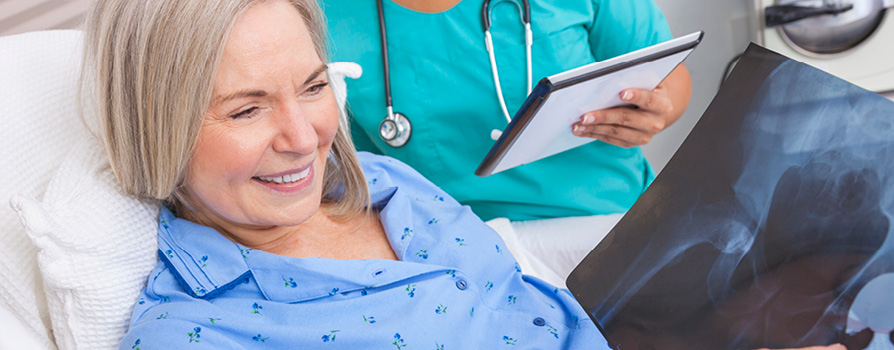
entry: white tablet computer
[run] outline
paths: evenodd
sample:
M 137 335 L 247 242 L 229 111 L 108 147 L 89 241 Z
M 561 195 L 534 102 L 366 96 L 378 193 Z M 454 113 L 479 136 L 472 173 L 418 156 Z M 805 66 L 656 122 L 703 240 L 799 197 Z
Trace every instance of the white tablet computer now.
M 550 156 L 595 141 L 591 138 L 579 137 L 572 134 L 571 127 L 586 112 L 624 105 L 619 96 L 621 91 L 630 88 L 652 90 L 694 50 L 704 34 L 700 31 L 607 60 L 586 65 L 544 78 L 536 86 L 481 163 L 475 173 L 479 176 L 487 176 Z

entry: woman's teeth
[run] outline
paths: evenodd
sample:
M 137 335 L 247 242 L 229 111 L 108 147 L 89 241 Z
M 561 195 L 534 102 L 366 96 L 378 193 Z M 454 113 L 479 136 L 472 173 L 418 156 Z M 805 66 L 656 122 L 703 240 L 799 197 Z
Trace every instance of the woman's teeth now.
M 278 184 L 289 183 L 295 182 L 306 178 L 310 170 L 310 166 L 304 170 L 300 172 L 286 175 L 279 177 L 257 177 L 259 180 L 267 182 L 273 182 Z

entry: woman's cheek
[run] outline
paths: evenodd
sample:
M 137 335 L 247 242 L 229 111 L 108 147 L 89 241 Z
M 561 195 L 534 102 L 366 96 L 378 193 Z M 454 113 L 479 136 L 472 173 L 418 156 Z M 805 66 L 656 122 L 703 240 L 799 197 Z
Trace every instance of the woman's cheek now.
M 322 117 L 318 129 L 318 135 L 320 138 L 321 145 L 331 145 L 335 138 L 338 128 L 340 118 L 336 102 L 333 94 L 329 91 L 327 98 L 325 99 L 325 103 L 321 103 L 319 110 L 315 111 L 317 115 Z

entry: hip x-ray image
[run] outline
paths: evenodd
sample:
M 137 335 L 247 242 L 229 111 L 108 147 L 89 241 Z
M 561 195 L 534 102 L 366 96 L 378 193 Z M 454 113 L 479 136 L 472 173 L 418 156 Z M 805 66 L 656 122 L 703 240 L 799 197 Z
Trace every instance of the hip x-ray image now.
M 894 209 L 894 102 L 816 69 L 753 45 L 746 52 L 694 129 L 659 176 L 622 220 L 573 272 L 566 283 L 615 349 L 738 349 L 785 348 L 842 343 L 849 349 L 894 350 L 894 246 L 892 220 Z

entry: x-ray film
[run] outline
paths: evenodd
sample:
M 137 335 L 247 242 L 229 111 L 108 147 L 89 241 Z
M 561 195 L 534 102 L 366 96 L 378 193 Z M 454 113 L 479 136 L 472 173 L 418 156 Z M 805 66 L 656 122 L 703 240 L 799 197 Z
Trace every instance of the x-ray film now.
M 572 273 L 566 284 L 605 335 L 614 350 L 657 349 L 665 350 L 786 348 L 843 343 L 849 349 L 894 350 L 894 245 L 892 219 L 894 212 L 894 102 L 816 69 L 753 45 L 746 52 L 694 129 L 659 176 L 621 221 Z

